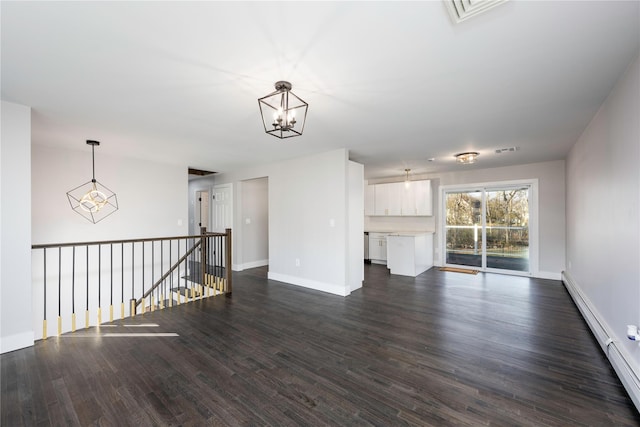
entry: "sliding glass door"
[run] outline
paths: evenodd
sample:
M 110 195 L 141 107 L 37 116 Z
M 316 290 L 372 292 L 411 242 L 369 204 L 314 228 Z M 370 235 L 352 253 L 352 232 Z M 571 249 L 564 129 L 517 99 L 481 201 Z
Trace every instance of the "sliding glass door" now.
M 529 202 L 531 185 L 487 187 L 460 190 L 444 191 L 445 211 L 445 244 L 446 264 L 474 267 L 478 267 L 484 270 L 502 270 L 530 273 L 529 250 Z
M 486 268 L 491 268 L 529 272 L 529 187 L 524 188 L 494 189 L 485 192 L 485 219 L 486 241 Z
M 446 193 L 446 263 L 460 265 L 482 267 L 483 249 L 482 216 L 482 191 L 473 191 L 454 192 Z

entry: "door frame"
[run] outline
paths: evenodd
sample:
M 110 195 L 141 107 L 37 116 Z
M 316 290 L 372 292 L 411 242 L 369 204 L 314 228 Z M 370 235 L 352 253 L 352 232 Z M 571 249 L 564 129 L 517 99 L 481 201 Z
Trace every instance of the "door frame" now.
M 520 180 L 498 181 L 465 184 L 445 185 L 441 185 L 438 192 L 439 204 L 438 233 L 438 246 L 440 254 L 440 265 L 461 268 L 478 269 L 484 272 L 523 276 L 537 276 L 539 271 L 539 234 L 538 183 L 538 179 L 524 179 Z M 509 187 L 522 186 L 525 185 L 530 186 L 529 205 L 529 272 L 521 272 L 513 270 L 506 270 L 491 268 L 484 268 L 468 267 L 455 264 L 447 264 L 446 259 L 446 199 L 445 195 L 447 192 L 476 191 L 496 190 L 502 187 Z M 484 223 L 485 213 L 485 202 L 483 196 L 482 214 Z M 485 265 L 486 251 L 483 250 L 483 260 L 482 265 Z M 487 244 L 483 238 L 483 247 Z
M 224 184 L 218 184 L 213 186 L 211 190 L 210 212 L 211 220 L 211 231 L 218 232 L 224 232 L 225 228 L 233 228 L 235 211 L 234 206 L 234 187 L 233 183 L 226 183 Z M 224 203 L 228 205 L 229 209 L 226 215 L 227 217 L 224 226 L 216 227 L 220 221 L 217 205 L 220 201 L 216 198 L 221 189 L 222 189 L 226 196 Z M 236 239 L 234 235 L 234 244 Z
M 200 189 L 195 191 L 194 202 L 194 211 L 193 209 L 194 216 L 193 220 L 195 229 L 197 235 L 200 231 L 200 227 L 206 227 L 209 231 L 211 220 L 211 205 L 210 194 L 211 194 L 209 189 Z M 202 216 L 202 203 L 203 195 L 206 199 L 207 205 L 207 210 L 205 219 Z M 199 219 L 200 226 L 196 224 L 196 219 Z

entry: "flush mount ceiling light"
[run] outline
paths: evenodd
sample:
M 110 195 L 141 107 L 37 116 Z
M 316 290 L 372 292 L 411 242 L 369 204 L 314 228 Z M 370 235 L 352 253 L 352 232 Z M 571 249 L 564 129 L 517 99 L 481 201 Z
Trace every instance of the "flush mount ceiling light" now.
M 455 155 L 456 161 L 459 163 L 466 164 L 470 164 L 474 163 L 479 154 L 478 152 L 463 152 L 465 153 L 460 153 Z
M 304 128 L 308 108 L 308 104 L 291 91 L 292 87 L 291 83 L 284 81 L 279 81 L 275 83 L 275 91 L 259 99 L 258 100 L 264 127 L 266 133 L 282 139 L 302 135 Z
M 116 194 L 98 182 L 95 178 L 95 159 L 94 152 L 95 146 L 100 145 L 99 141 L 87 140 L 86 143 L 92 147 L 92 168 L 93 172 L 91 180 L 67 192 L 67 196 L 73 210 L 94 224 L 100 221 L 114 212 L 118 209 Z

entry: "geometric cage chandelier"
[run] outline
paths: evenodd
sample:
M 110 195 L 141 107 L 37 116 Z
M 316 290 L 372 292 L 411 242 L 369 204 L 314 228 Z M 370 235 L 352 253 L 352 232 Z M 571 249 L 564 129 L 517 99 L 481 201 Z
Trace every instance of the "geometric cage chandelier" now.
M 86 143 L 92 147 L 92 168 L 93 172 L 91 180 L 67 192 L 67 196 L 73 210 L 94 224 L 100 221 L 118 210 L 118 206 L 116 194 L 100 183 L 95 178 L 95 156 L 94 152 L 95 146 L 99 145 L 100 141 L 87 140 Z
M 258 99 L 263 124 L 266 133 L 272 135 L 281 139 L 293 137 L 302 135 L 307 116 L 308 104 L 291 91 L 292 87 L 291 83 L 284 81 L 279 81 L 275 83 L 275 91 L 263 97 Z

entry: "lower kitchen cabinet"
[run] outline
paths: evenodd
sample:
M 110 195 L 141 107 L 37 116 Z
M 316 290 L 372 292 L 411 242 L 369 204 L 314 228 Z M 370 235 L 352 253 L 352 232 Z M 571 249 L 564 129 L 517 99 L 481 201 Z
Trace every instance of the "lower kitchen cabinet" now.
M 414 277 L 429 269 L 433 266 L 433 233 L 427 232 L 412 233 L 408 232 L 402 233 L 389 234 L 387 241 L 388 245 L 388 260 L 387 264 L 391 274 L 410 276 Z
M 373 263 L 386 264 L 387 258 L 387 242 L 386 238 L 389 233 L 369 232 L 369 257 Z

